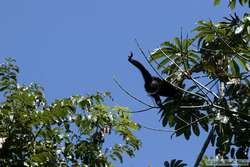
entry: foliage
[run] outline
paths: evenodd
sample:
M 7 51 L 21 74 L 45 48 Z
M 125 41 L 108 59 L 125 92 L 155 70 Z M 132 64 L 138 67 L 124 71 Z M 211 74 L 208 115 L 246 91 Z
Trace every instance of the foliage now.
M 237 0 L 228 0 L 228 4 L 231 9 L 234 9 L 236 5 L 237 2 Z M 238 3 L 239 2 L 241 6 L 246 5 L 248 5 L 250 8 L 250 1 L 248 0 L 238 0 Z M 219 5 L 221 2 L 221 0 L 214 0 L 214 4 L 217 5 Z
M 164 167 L 184 167 L 188 165 L 184 163 L 182 163 L 182 160 L 178 160 L 174 159 L 172 160 L 171 161 L 171 162 L 166 161 L 165 160 Z
M 166 98 L 164 102 L 165 109 L 161 113 L 162 125 L 171 127 L 175 129 L 175 135 L 179 136 L 183 135 L 188 140 L 192 134 L 199 136 L 201 127 L 207 132 L 210 126 L 214 126 L 216 130 L 211 142 L 216 148 L 215 153 L 217 157 L 228 159 L 226 158 L 248 159 L 248 152 L 250 144 L 250 84 L 249 80 L 250 74 L 250 66 L 249 62 L 250 58 L 250 14 L 246 12 L 242 18 L 235 14 L 224 18 L 224 21 L 215 23 L 211 21 L 198 21 L 198 26 L 193 30 L 195 36 L 190 38 L 177 37 L 170 41 L 163 42 L 160 47 L 151 52 L 150 61 L 155 63 L 163 75 L 167 76 L 166 80 L 184 90 L 183 96 L 179 98 Z M 240 1 L 242 5 L 249 1 Z M 216 5 L 220 2 L 216 0 Z M 236 1 L 230 1 L 231 4 Z
M 93 95 L 82 96 L 78 95 L 56 100 L 49 104 L 45 98 L 43 90 L 38 84 L 22 85 L 17 82 L 17 75 L 20 69 L 14 63 L 14 59 L 7 59 L 6 63 L 0 65 L 0 87 L 2 101 L 0 104 L 0 134 L 1 138 L 0 157 L 0 166 L 71 166 L 80 166 L 101 167 L 112 166 L 112 160 L 116 160 L 123 161 L 123 152 L 132 158 L 135 152 L 140 146 L 140 142 L 132 133 L 139 128 L 137 124 L 130 120 L 129 116 L 126 112 L 128 108 L 116 106 L 108 106 L 104 104 L 104 100 L 110 98 L 110 93 L 97 93 Z M 121 144 L 117 143 L 109 147 L 105 142 L 105 137 L 112 133 L 121 137 Z

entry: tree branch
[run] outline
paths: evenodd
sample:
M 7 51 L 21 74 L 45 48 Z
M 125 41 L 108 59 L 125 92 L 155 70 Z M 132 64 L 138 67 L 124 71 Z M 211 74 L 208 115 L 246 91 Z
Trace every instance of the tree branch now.
M 177 66 L 182 73 L 193 81 L 201 91 L 204 95 L 206 95 L 210 103 L 214 103 L 212 101 L 200 87 L 201 87 L 206 90 L 212 94 L 216 97 L 219 98 L 214 92 L 210 90 L 205 86 L 195 79 L 193 78 L 184 71 L 175 61 L 171 58 L 160 48 L 159 48 L 162 53 L 173 63 Z
M 204 108 L 212 106 L 209 104 L 205 105 L 193 106 L 179 106 L 179 108 L 186 109 L 193 109 Z
M 171 139 L 172 138 L 174 134 L 175 134 L 179 131 L 187 127 L 192 125 L 193 124 L 198 122 L 210 116 L 212 113 L 209 114 L 204 116 L 199 118 L 199 119 L 196 120 L 192 122 L 187 125 L 181 127 L 175 130 L 173 134 L 171 135 Z
M 206 140 L 205 141 L 201 150 L 195 162 L 194 167 L 198 167 L 200 163 L 200 161 L 201 161 L 204 154 L 213 136 L 215 129 L 213 126 L 209 133 Z
M 147 59 L 146 55 L 136 39 L 135 40 L 135 41 L 137 45 L 137 46 L 144 57 L 148 63 L 157 74 L 161 79 L 165 80 L 152 65 L 148 59 Z M 187 93 L 197 96 L 207 101 L 207 99 L 200 95 L 186 90 L 179 87 L 171 83 L 170 83 L 171 85 L 180 90 Z M 177 66 L 178 67 L 179 67 L 175 62 L 174 62 Z M 165 55 L 165 54 L 163 51 L 164 55 Z M 173 61 L 172 58 L 171 60 Z
M 174 131 L 175 130 L 167 129 L 159 129 L 146 126 L 145 126 L 141 124 L 138 125 L 143 128 L 148 130 L 160 132 L 164 132 L 173 133 Z
M 123 111 L 121 112 L 132 113 L 139 113 L 148 111 L 155 108 L 160 108 L 158 107 L 148 107 L 150 108 L 140 109 L 142 110 L 130 111 Z
M 126 93 L 127 95 L 135 100 L 140 103 L 150 108 L 155 108 L 155 107 L 150 105 L 146 103 L 134 96 L 129 92 L 123 88 L 119 82 L 114 78 L 113 79 L 114 81 L 122 91 Z

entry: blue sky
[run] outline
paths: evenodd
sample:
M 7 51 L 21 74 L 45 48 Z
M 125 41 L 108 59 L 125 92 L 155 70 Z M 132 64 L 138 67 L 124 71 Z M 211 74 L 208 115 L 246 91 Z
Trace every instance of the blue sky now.
M 152 103 L 151 99 L 147 96 L 143 88 L 143 81 L 138 71 L 133 68 L 127 61 L 128 52 L 133 51 L 138 59 L 144 61 L 137 48 L 134 39 L 138 40 L 146 52 L 158 47 L 160 43 L 179 35 L 182 27 L 184 33 L 190 32 L 195 26 L 196 21 L 203 19 L 219 20 L 232 12 L 224 4 L 214 8 L 212 0 L 191 0 L 187 1 L 175 0 L 170 1 L 166 0 L 127 0 L 123 1 L 113 0 L 75 0 L 71 1 L 63 0 L 45 0 L 41 1 L 31 0 L 1 0 L 0 5 L 0 60 L 7 56 L 15 58 L 21 69 L 20 81 L 24 83 L 37 82 L 45 88 L 47 98 L 51 101 L 56 98 L 66 97 L 75 94 L 85 94 L 108 90 L 112 92 L 116 104 L 127 106 L 136 110 L 144 107 L 128 97 L 116 86 L 112 80 L 114 76 L 120 81 L 122 85 L 136 96 L 147 102 Z M 143 148 L 137 152 L 136 157 L 132 159 L 125 158 L 125 162 L 121 165 L 116 163 L 118 167 L 146 167 L 150 164 L 154 167 L 163 166 L 164 160 L 176 158 L 183 159 L 191 167 L 200 149 L 206 135 L 204 132 L 200 138 L 192 136 L 190 141 L 185 141 L 182 137 L 171 139 L 169 133 L 159 133 L 142 129 L 136 134 L 143 140 Z M 134 115 L 133 119 L 149 127 L 161 128 L 158 112 L 154 110 Z

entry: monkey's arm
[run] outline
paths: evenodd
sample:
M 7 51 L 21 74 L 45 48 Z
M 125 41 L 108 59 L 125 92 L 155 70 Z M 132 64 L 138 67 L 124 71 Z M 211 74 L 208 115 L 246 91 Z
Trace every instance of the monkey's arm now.
M 150 83 L 152 81 L 152 77 L 151 75 L 141 63 L 136 60 L 131 57 L 133 57 L 133 53 L 131 51 L 131 54 L 128 59 L 129 62 L 139 69 L 142 74 L 142 75 L 144 79 L 145 83 Z
M 156 104 L 162 109 L 165 107 L 163 106 L 159 95 L 157 94 L 152 94 L 154 95 L 150 95 L 154 98 Z

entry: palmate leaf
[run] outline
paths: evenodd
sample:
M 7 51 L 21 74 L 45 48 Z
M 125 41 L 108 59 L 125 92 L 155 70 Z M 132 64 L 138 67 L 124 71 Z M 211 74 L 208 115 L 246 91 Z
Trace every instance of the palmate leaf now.
M 165 108 L 163 109 L 161 117 L 162 121 L 162 125 L 165 126 L 169 125 L 169 127 L 173 127 L 176 131 L 176 136 L 179 136 L 184 135 L 185 139 L 189 140 L 192 130 L 195 135 L 199 136 L 200 132 L 200 127 L 208 131 L 208 119 L 205 114 L 200 112 L 201 111 L 197 108 L 179 108 L 182 106 L 199 106 L 204 104 L 205 100 L 201 98 L 197 97 L 193 95 L 187 94 L 180 99 L 176 100 L 169 98 L 166 99 L 163 104 Z M 189 88 L 189 90 L 194 89 L 197 87 L 195 86 Z M 185 126 L 189 124 L 191 125 L 189 126 Z M 199 122 L 200 124 L 197 123 Z
M 183 164 L 183 160 L 179 160 L 173 159 L 169 162 L 167 161 L 164 162 L 164 167 L 184 167 L 188 165 L 184 163 Z
M 195 122 L 195 123 L 192 124 L 192 129 L 195 135 L 198 136 L 200 135 L 200 130 L 198 125 L 199 124 Z
M 171 49 L 177 51 L 177 47 L 175 46 L 176 45 L 168 41 L 166 41 L 164 42 L 160 45 L 164 48 L 166 47 L 169 48 L 173 48 Z
M 150 58 L 150 62 L 161 61 L 158 65 L 158 69 L 162 69 L 162 73 L 171 74 L 175 73 L 179 70 L 177 66 L 173 63 L 173 61 L 177 64 L 182 67 L 183 67 L 184 65 L 185 69 L 190 68 L 190 64 L 194 64 L 195 60 L 196 62 L 198 57 L 193 51 L 194 50 L 189 49 L 192 45 L 195 39 L 193 38 L 189 39 L 185 39 L 175 38 L 172 41 L 174 42 L 168 42 L 168 41 L 161 44 L 161 48 L 158 48 L 151 52 Z
M 164 53 L 168 55 L 170 54 L 177 53 L 175 52 L 177 51 L 172 48 L 166 47 L 168 48 L 159 48 L 155 49 L 152 53 L 151 51 L 150 59 L 150 62 L 157 61 L 158 59 L 165 58 L 165 57 Z

